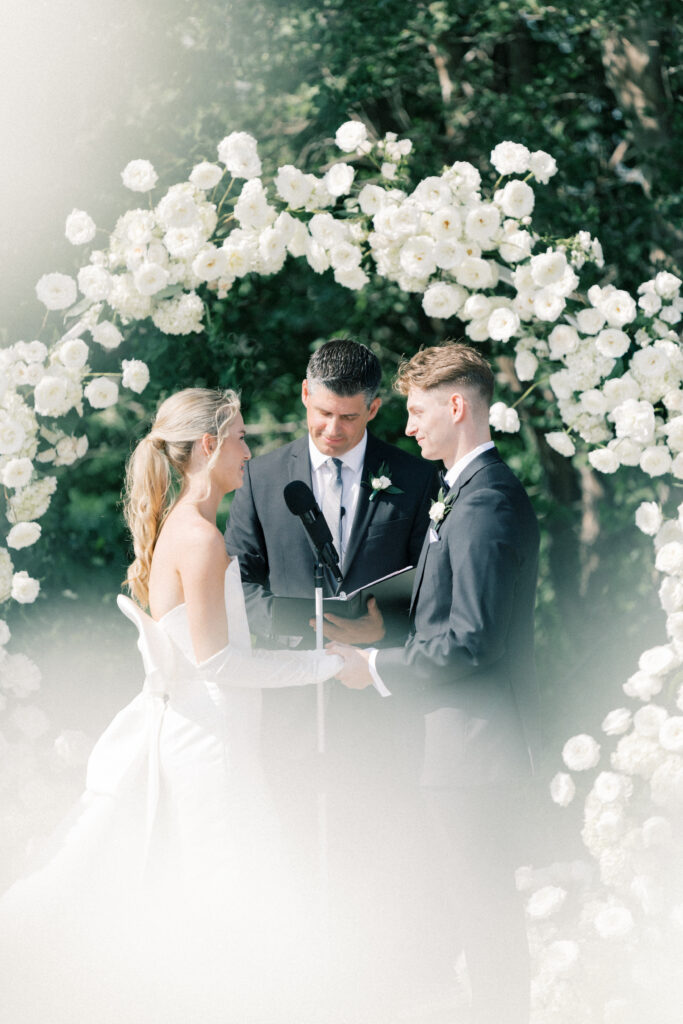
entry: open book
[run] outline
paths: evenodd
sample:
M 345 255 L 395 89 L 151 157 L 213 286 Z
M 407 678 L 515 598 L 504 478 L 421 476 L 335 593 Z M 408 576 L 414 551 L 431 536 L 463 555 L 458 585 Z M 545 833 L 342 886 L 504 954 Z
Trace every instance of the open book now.
M 398 619 L 403 621 L 406 631 L 415 570 L 414 566 L 407 566 L 368 584 L 348 594 L 341 592 L 336 597 L 326 597 L 323 602 L 323 612 L 347 618 L 357 618 L 365 613 L 368 598 L 374 595 L 386 623 Z M 272 604 L 273 631 L 276 636 L 305 636 L 310 630 L 309 621 L 315 618 L 315 599 L 312 593 L 310 598 L 298 598 L 274 596 Z

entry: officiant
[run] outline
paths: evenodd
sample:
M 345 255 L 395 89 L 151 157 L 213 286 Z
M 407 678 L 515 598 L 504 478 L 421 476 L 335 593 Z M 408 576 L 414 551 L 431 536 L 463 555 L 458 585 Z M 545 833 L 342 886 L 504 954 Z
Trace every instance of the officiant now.
M 406 566 L 416 564 L 428 524 L 428 510 L 438 487 L 434 466 L 376 437 L 366 429 L 380 408 L 381 366 L 369 348 L 351 339 L 333 339 L 317 349 L 308 362 L 301 395 L 306 411 L 308 433 L 275 451 L 254 458 L 246 465 L 243 485 L 232 504 L 226 539 L 228 552 L 239 557 L 251 630 L 258 646 L 315 646 L 315 631 L 308 626 L 303 637 L 275 634 L 272 614 L 273 596 L 312 597 L 314 557 L 303 525 L 284 503 L 283 490 L 294 479 L 309 485 L 327 521 L 340 556 L 343 590 L 349 593 Z M 363 694 L 363 703 L 353 703 L 358 696 L 331 684 L 326 711 L 326 761 L 344 785 L 335 787 L 336 817 L 331 821 L 332 843 L 336 827 L 356 836 L 353 849 L 359 868 L 383 822 L 376 820 L 384 780 L 399 790 L 402 772 L 409 772 L 402 736 L 376 693 Z M 264 694 L 263 756 L 287 825 L 295 828 L 315 816 L 315 799 L 310 787 L 316 750 L 316 694 L 303 689 Z M 352 643 L 377 643 L 385 635 L 382 616 L 371 600 L 369 610 L 356 620 L 326 619 L 325 637 Z M 335 582 L 328 573 L 324 584 L 326 597 L 335 593 Z M 375 816 L 375 829 L 368 829 L 368 811 Z

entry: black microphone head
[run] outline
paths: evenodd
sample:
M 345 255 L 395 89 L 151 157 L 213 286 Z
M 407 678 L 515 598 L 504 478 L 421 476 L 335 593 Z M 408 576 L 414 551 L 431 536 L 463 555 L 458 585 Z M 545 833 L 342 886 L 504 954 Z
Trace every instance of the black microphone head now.
M 304 481 L 294 480 L 287 484 L 284 489 L 283 495 L 288 508 L 292 514 L 300 516 L 313 511 L 319 511 L 312 491 Z

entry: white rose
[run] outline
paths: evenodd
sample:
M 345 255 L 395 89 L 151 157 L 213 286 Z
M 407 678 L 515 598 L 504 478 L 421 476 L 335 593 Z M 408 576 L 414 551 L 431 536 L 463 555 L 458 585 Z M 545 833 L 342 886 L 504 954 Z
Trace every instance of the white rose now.
M 610 803 L 621 800 L 629 800 L 633 790 L 633 785 L 630 779 L 622 774 L 609 771 L 603 771 L 598 774 L 593 783 L 592 792 L 601 803 Z
M 573 771 L 583 771 L 595 767 L 599 761 L 600 753 L 600 746 L 592 736 L 585 734 L 579 734 L 566 741 L 562 751 L 562 758 L 569 769 Z
M 414 190 L 411 197 L 420 209 L 432 213 L 445 206 L 450 205 L 453 197 L 449 182 L 442 176 L 436 176 L 432 175 L 423 179 Z M 498 211 L 495 216 L 499 216 Z
M 180 228 L 191 228 L 199 222 L 199 209 L 189 186 L 185 187 L 174 186 L 170 188 L 166 194 L 160 201 L 156 209 L 156 216 L 165 229 Z
M 49 374 L 45 374 L 41 379 L 34 390 L 34 407 L 36 412 L 43 416 L 57 417 L 63 415 L 71 408 L 73 404 L 68 381 L 65 377 L 60 377 Z
M 637 671 L 631 675 L 622 688 L 625 694 L 630 697 L 644 701 L 648 701 L 654 696 L 661 692 L 663 683 L 661 678 L 652 676 L 642 671 Z
M 326 188 L 332 196 L 336 197 L 347 194 L 349 192 L 355 176 L 355 171 L 353 167 L 343 162 L 334 165 L 328 170 L 324 176 L 323 181 Z
M 27 572 L 23 570 L 14 574 L 12 578 L 11 593 L 11 597 L 19 603 L 25 604 L 34 602 L 40 590 L 40 585 L 39 581 L 29 576 Z
M 665 707 L 652 704 L 648 704 L 635 712 L 633 719 L 634 732 L 643 737 L 648 738 L 654 738 L 658 737 L 661 727 L 668 718 L 668 713 Z
M 564 324 L 559 324 L 553 328 L 548 337 L 549 347 L 549 354 L 552 359 L 560 359 L 564 356 L 576 350 L 579 344 L 579 336 L 576 330 L 571 326 Z
M 617 327 L 621 327 L 635 319 L 637 312 L 637 307 L 633 298 L 626 291 L 615 289 L 601 302 L 600 307 L 605 315 L 610 326 Z
M 419 235 L 410 239 L 402 246 L 399 257 L 401 266 L 407 274 L 419 279 L 428 278 L 436 269 L 434 258 L 434 240 L 427 235 Z
M 487 326 L 489 337 L 494 340 L 507 341 L 520 330 L 520 321 L 519 317 L 512 309 L 505 307 L 498 307 L 493 310 L 489 317 Z
M 626 907 L 620 906 L 605 907 L 597 913 L 594 920 L 594 927 L 599 936 L 604 939 L 621 938 L 629 934 L 634 929 L 634 921 L 631 913 Z
M 108 298 L 111 288 L 111 276 L 105 268 L 97 265 L 89 264 L 79 270 L 77 275 L 78 287 L 84 296 L 94 302 L 104 301 Z
M 665 271 L 661 271 L 656 276 L 654 280 L 655 291 L 666 300 L 672 300 L 677 296 L 678 290 L 681 284 L 681 280 L 673 274 Z
M 139 360 L 122 360 L 122 385 L 137 393 L 141 393 L 147 385 L 150 377 L 149 370 L 146 364 Z
M 505 235 L 504 239 L 499 243 L 499 255 L 508 263 L 514 263 L 527 258 L 530 254 L 533 240 L 530 234 L 525 231 L 516 231 Z
M 77 300 L 77 286 L 73 278 L 67 275 L 59 273 L 51 273 L 42 276 L 35 287 L 37 299 L 49 310 L 60 310 L 68 308 Z
M 96 227 L 95 223 L 89 215 L 84 211 L 74 209 L 66 219 L 65 230 L 65 235 L 68 241 L 74 245 L 78 245 L 85 244 L 93 239 L 96 233 Z
M 561 295 L 557 294 L 551 287 L 541 288 L 535 295 L 533 303 L 533 309 L 535 314 L 541 321 L 548 322 L 554 322 L 560 315 L 565 307 L 565 298 Z
M 683 750 L 683 717 L 679 716 L 671 716 L 662 724 L 659 733 L 659 741 L 661 746 L 667 750 L 677 752 Z
M 246 132 L 233 132 L 219 143 L 217 149 L 219 161 L 224 164 L 233 176 L 238 178 L 251 179 L 257 178 L 261 174 L 262 166 L 257 151 L 257 142 L 255 138 Z
M 31 460 L 27 458 L 15 458 L 9 460 L 2 469 L 2 481 L 5 487 L 15 489 L 22 488 L 28 484 L 32 476 L 33 468 Z
M 589 461 L 593 468 L 600 472 L 609 474 L 615 472 L 619 467 L 619 460 L 613 450 L 605 448 L 600 448 L 593 451 L 589 452 L 588 457 Z
M 194 166 L 190 174 L 189 180 L 196 187 L 201 190 L 206 191 L 212 189 L 218 184 L 222 177 L 223 171 L 218 165 L 205 161 Z
M 114 381 L 104 376 L 93 378 L 84 389 L 85 396 L 93 408 L 102 409 L 115 404 L 118 399 L 118 386 Z
M 534 283 L 541 289 L 561 282 L 567 269 L 567 263 L 565 253 L 558 251 L 549 250 L 544 253 L 538 254 L 532 257 L 530 263 L 531 272 Z
M 655 421 L 654 408 L 650 402 L 628 398 L 613 409 L 609 417 L 615 424 L 616 437 L 629 437 L 636 442 L 643 445 L 650 445 L 654 439 Z
M 473 256 L 468 256 L 457 266 L 455 275 L 458 283 L 464 287 L 473 290 L 479 289 L 483 290 L 494 286 L 494 274 L 490 263 L 483 259 Z
M 208 245 L 197 254 L 192 261 L 192 270 L 196 277 L 203 281 L 212 281 L 217 279 L 224 273 L 226 266 L 226 261 L 225 250 L 216 248 L 214 245 Z
M 467 236 L 481 242 L 485 249 L 491 247 L 484 244 L 493 238 L 500 226 L 500 212 L 498 207 L 490 203 L 482 203 L 469 211 L 465 219 L 465 231 Z
M 168 272 L 158 264 L 146 261 L 145 260 L 135 272 L 134 277 L 135 286 L 140 293 L 147 296 L 154 294 L 164 288 L 168 284 L 169 278 Z
M 445 503 L 441 501 L 434 501 L 430 507 L 429 512 L 429 517 L 432 522 L 437 523 L 443 519 L 445 513 L 446 507 Z
M 40 524 L 33 522 L 21 522 L 13 526 L 10 530 L 7 536 L 7 546 L 14 549 L 20 549 L 32 545 L 40 538 L 41 532 L 41 528 Z
M 527 147 L 521 144 L 510 141 L 503 141 L 494 148 L 490 155 L 490 161 L 499 175 L 524 174 L 529 168 L 530 153 Z
M 637 527 L 644 533 L 651 536 L 655 535 L 661 527 L 663 520 L 661 509 L 657 503 L 645 501 L 641 503 L 636 511 L 635 520 Z
M 437 209 L 432 215 L 429 222 L 429 229 L 434 238 L 441 240 L 446 239 L 457 239 L 461 230 L 461 222 L 460 215 L 457 208 L 453 206 L 445 206 Z
M 460 286 L 448 284 L 444 282 L 437 282 L 429 285 L 424 294 L 422 301 L 422 306 L 427 316 L 445 319 L 455 315 L 462 304 L 466 294 Z
M 128 163 L 121 174 L 122 181 L 124 186 L 129 189 L 136 192 L 147 192 L 154 188 L 158 180 L 158 176 L 152 164 L 148 160 L 140 159 L 136 159 Z
M 496 201 L 507 216 L 519 219 L 528 216 L 532 213 L 535 202 L 535 195 L 533 189 L 525 182 L 518 179 L 507 181 L 504 187 L 496 196 Z
M 600 309 L 593 307 L 589 307 L 581 310 L 576 314 L 576 320 L 579 331 L 584 334 L 589 335 L 596 335 L 603 327 L 606 319 L 604 313 Z
M 529 169 L 539 183 L 546 184 L 549 180 L 557 171 L 557 165 L 555 159 L 545 151 L 539 150 L 531 153 L 529 157 Z
M 601 728 L 608 735 L 619 735 L 627 731 L 631 724 L 631 712 L 625 708 L 617 708 L 607 714 L 602 723 Z
M 529 381 L 534 379 L 538 366 L 538 359 L 534 353 L 529 350 L 522 350 L 517 353 L 514 363 L 515 373 L 520 381 Z
M 565 807 L 569 805 L 575 796 L 576 790 L 575 784 L 571 776 L 563 772 L 559 772 L 553 778 L 550 784 L 550 792 L 552 800 L 560 806 Z
M 22 426 L 15 421 L 0 418 L 0 455 L 11 455 L 21 450 L 24 444 L 26 437 L 26 432 Z
M 520 427 L 519 417 L 516 409 L 509 408 L 504 402 L 495 402 L 491 407 L 489 413 L 489 422 L 492 427 L 499 431 L 513 433 L 519 431 Z
M 364 149 L 364 145 L 368 140 L 367 128 L 363 122 L 354 120 L 343 123 L 337 130 L 335 136 L 336 145 L 344 152 L 352 152 L 357 151 L 360 147 Z
M 293 209 L 299 209 L 305 207 L 309 200 L 317 181 L 313 175 L 305 174 L 293 165 L 284 165 L 279 167 L 275 179 L 276 193 Z M 370 188 L 375 186 L 365 186 Z
M 667 645 L 658 645 L 647 650 L 641 653 L 639 660 L 639 669 L 644 672 L 652 676 L 662 675 L 666 674 L 679 664 L 679 660 L 671 646 Z
M 113 323 L 105 320 L 95 325 L 90 331 L 94 341 L 106 349 L 114 349 L 122 342 L 123 336 L 121 332 Z
M 630 346 L 630 339 L 624 332 L 616 328 L 607 328 L 600 331 L 595 340 L 596 347 L 599 352 L 604 355 L 613 358 L 619 358 L 627 352 Z
M 87 362 L 89 351 L 87 344 L 80 338 L 74 338 L 61 344 L 58 350 L 59 359 L 65 367 L 74 370 L 81 369 Z
M 660 476 L 670 472 L 672 465 L 672 458 L 668 448 L 663 445 L 658 445 L 645 448 L 640 457 L 640 468 L 645 472 L 652 477 Z
M 565 432 L 552 432 L 545 434 L 545 439 L 549 446 L 562 455 L 569 457 L 573 456 L 576 451 L 574 443 L 570 437 Z
M 567 895 L 566 890 L 558 886 L 549 885 L 541 888 L 534 892 L 527 903 L 526 908 L 526 913 L 531 919 L 538 920 L 544 919 L 550 916 L 559 910 L 564 903 Z

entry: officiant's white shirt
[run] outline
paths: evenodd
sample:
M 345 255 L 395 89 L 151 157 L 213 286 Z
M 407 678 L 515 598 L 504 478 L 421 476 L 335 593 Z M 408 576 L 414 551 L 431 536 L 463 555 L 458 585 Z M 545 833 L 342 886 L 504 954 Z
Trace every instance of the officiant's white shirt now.
M 334 456 L 342 461 L 342 507 L 344 511 L 341 528 L 341 542 L 342 546 L 341 559 L 342 563 L 349 543 L 351 530 L 359 500 L 363 465 L 367 446 L 367 430 L 360 442 L 353 448 L 342 455 Z M 331 470 L 326 464 L 331 457 L 320 452 L 309 435 L 309 451 L 313 491 L 317 504 L 322 508 L 322 500 L 325 489 L 331 479 Z
M 470 463 L 482 453 L 495 447 L 494 441 L 487 441 L 473 449 L 455 463 L 445 474 L 444 478 L 449 490 L 453 487 L 458 478 Z M 373 684 L 381 696 L 391 696 L 390 692 L 381 678 L 376 668 L 377 648 L 369 648 L 369 658 L 368 667 L 373 680 Z

